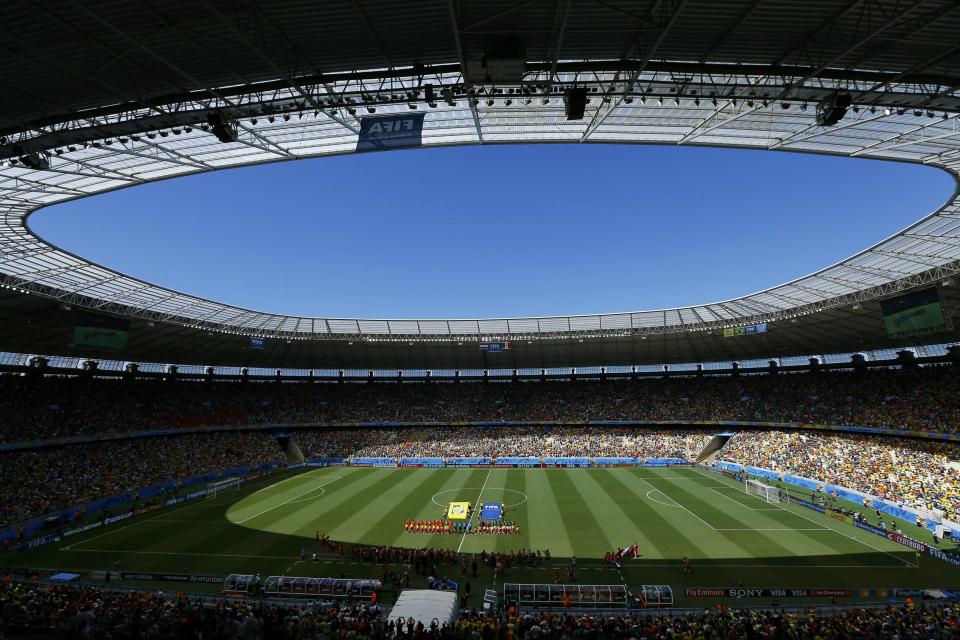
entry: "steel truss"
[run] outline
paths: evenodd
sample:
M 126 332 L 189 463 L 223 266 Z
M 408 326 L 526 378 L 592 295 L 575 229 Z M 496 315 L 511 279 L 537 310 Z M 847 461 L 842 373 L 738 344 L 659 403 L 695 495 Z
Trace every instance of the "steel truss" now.
M 92 110 L 69 119 L 38 123 L 7 135 L 0 156 L 16 160 L 28 153 L 50 153 L 50 167 L 30 170 L 19 163 L 0 169 L 0 284 L 79 307 L 218 333 L 264 336 L 289 340 L 450 341 L 576 339 L 706 331 L 791 318 L 877 299 L 913 287 L 934 284 L 956 275 L 960 264 L 960 206 L 955 199 L 906 230 L 842 262 L 795 281 L 733 300 L 678 309 L 571 317 L 474 320 L 373 320 L 290 317 L 241 309 L 154 286 L 69 254 L 34 236 L 25 226 L 29 213 L 46 205 L 158 179 L 256 163 L 354 152 L 360 118 L 418 110 L 425 113 L 423 146 L 526 142 L 580 142 L 692 144 L 808 152 L 926 163 L 956 174 L 960 166 L 959 98 L 937 79 L 921 75 L 839 70 L 813 64 L 739 65 L 652 61 L 659 39 L 654 35 L 623 61 L 528 63 L 521 79 L 513 83 L 465 82 L 466 62 L 420 68 L 317 75 L 196 92 L 159 101 Z M 857 99 L 839 125 L 825 129 L 814 122 L 815 103 L 842 90 Z M 572 86 L 587 87 L 589 104 L 582 122 L 564 119 L 563 93 Z M 221 144 L 204 127 L 211 112 L 240 122 L 238 142 Z M 684 2 L 666 2 L 657 10 L 657 34 L 669 31 Z M 561 28 L 564 12 L 560 3 L 556 20 Z

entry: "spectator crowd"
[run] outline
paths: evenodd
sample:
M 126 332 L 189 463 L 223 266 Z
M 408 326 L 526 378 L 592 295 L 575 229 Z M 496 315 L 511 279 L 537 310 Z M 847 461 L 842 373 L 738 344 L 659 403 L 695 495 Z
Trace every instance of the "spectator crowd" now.
M 62 437 L 221 424 L 294 424 L 384 422 L 427 423 L 410 427 L 308 428 L 291 430 L 307 458 L 383 457 L 512 456 L 693 458 L 713 431 L 681 427 L 684 422 L 705 420 L 800 421 L 960 432 L 960 375 L 950 366 L 911 370 L 873 370 L 856 373 L 818 373 L 658 380 L 496 383 L 308 384 L 137 381 L 0 375 L 0 441 L 6 443 Z M 0 528 L 88 502 L 204 473 L 282 459 L 283 453 L 270 433 L 251 431 L 124 439 L 0 452 Z M 744 430 L 727 444 L 721 458 L 840 484 L 915 506 L 940 509 L 952 520 L 960 520 L 960 446 L 954 443 L 806 431 Z M 562 426 L 562 422 L 629 419 L 677 422 L 678 427 Z M 509 426 L 497 423 L 512 421 L 558 421 L 545 426 Z M 452 422 L 490 422 L 492 426 L 449 426 Z
M 37 517 L 102 498 L 110 497 L 203 473 L 279 460 L 282 456 L 275 437 L 259 432 L 247 433 L 217 433 L 134 439 L 0 453 L 0 529 Z
M 533 421 L 646 420 L 683 422 L 710 420 L 777 422 L 806 422 L 960 433 L 960 375 L 953 367 L 792 374 L 563 382 L 482 383 L 278 384 L 274 383 L 176 382 L 0 375 L 0 443 L 217 424 L 300 423 L 415 422 L 444 424 L 483 421 Z
M 306 456 L 324 458 L 367 457 L 499 457 L 522 456 L 553 457 L 626 457 L 685 458 L 694 456 L 709 437 L 708 432 L 686 429 L 622 427 L 550 426 L 429 427 L 377 428 L 346 430 L 303 430 L 297 433 L 297 440 Z
M 98 639 L 169 638 L 216 640 L 303 640 L 319 638 L 386 639 L 435 638 L 457 640 L 583 638 L 705 640 L 789 638 L 796 640 L 866 638 L 909 640 L 943 640 L 959 637 L 960 604 L 908 604 L 878 608 L 854 608 L 840 612 L 788 611 L 779 609 L 729 610 L 722 607 L 694 613 L 620 611 L 611 615 L 587 615 L 571 613 L 520 613 L 507 606 L 502 613 L 465 611 L 457 621 L 449 625 L 426 621 L 390 622 L 378 607 L 365 603 L 332 603 L 328 606 L 209 601 L 184 596 L 136 592 L 117 592 L 82 586 L 52 586 L 8 581 L 0 584 L 0 637 L 50 637 L 50 630 L 61 632 L 61 637 Z
M 763 431 L 742 431 L 731 439 L 723 449 L 718 459 L 802 476 L 823 482 L 851 488 L 907 506 L 941 510 L 950 521 L 960 521 L 960 448 L 958 444 L 868 435 L 794 431 L 767 430 Z
M 270 432 L 251 431 L 161 436 L 5 452 L 0 452 L 0 528 L 87 502 L 209 472 L 284 459 L 284 453 Z M 804 476 L 818 481 L 845 486 L 910 506 L 942 510 L 948 519 L 960 522 L 960 444 L 894 437 L 813 431 L 746 429 L 733 436 L 721 452 L 719 459 Z M 397 457 L 495 457 L 518 456 L 551 457 L 624 457 L 693 459 L 715 431 L 690 428 L 567 426 L 497 426 L 485 427 L 305 428 L 289 431 L 306 458 Z

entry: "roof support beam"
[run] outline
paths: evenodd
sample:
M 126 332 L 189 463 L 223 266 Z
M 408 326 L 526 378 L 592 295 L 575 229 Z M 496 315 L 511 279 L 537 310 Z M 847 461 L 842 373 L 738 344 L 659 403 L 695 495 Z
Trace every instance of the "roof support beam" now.
M 651 9 L 649 18 L 653 16 L 659 8 L 660 14 L 660 27 L 654 40 L 646 46 L 640 59 L 638 67 L 632 71 L 626 83 L 628 90 L 646 70 L 652 58 L 676 22 L 688 1 L 686 0 L 659 0 Z M 604 122 L 607 117 L 623 102 L 623 93 L 618 93 L 612 96 L 606 96 L 601 102 L 581 137 L 579 142 L 586 142 Z M 634 39 L 624 58 L 630 60 L 643 45 L 642 35 Z M 619 71 L 610 84 L 615 86 L 619 81 Z M 604 104 L 609 104 L 605 111 L 603 107 Z
M 465 56 L 461 36 L 457 12 L 456 0 L 448 0 L 448 6 L 453 34 L 458 55 L 460 70 L 466 92 L 466 97 L 472 116 L 478 140 L 481 145 L 485 142 L 475 99 L 471 92 L 469 83 L 467 80 L 467 73 Z

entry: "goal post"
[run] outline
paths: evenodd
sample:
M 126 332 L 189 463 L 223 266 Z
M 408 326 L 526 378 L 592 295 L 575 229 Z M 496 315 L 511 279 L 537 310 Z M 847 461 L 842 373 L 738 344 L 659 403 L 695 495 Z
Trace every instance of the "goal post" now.
M 772 504 L 781 502 L 780 489 L 770 486 L 758 481 L 751 479 L 747 479 L 745 485 L 745 489 L 746 493 L 756 496 Z
M 213 498 L 222 493 L 228 491 L 239 490 L 241 481 L 239 477 L 235 477 L 210 483 L 207 486 L 207 498 Z

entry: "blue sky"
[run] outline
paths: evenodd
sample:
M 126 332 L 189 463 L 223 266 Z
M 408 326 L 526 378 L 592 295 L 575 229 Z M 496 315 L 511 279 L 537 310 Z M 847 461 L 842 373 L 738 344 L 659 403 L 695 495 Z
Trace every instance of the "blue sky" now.
M 598 145 L 535 145 L 449 148 L 355 155 L 235 169 L 156 183 L 52 207 L 34 214 L 29 225 L 41 236 L 66 249 L 148 281 L 239 306 L 281 313 L 349 317 L 489 317 L 627 311 L 711 302 L 745 294 L 801 276 L 867 247 L 936 209 L 953 191 L 953 181 L 940 171 L 919 166 L 797 154 L 719 149 Z

